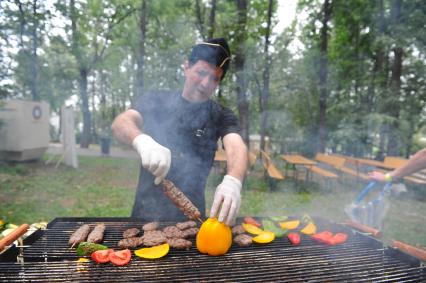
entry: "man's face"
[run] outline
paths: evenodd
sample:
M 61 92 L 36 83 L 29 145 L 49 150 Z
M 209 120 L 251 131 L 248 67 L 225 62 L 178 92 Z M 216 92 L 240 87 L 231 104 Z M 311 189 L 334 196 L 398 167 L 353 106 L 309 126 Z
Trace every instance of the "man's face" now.
M 202 60 L 198 60 L 194 65 L 190 66 L 186 64 L 184 68 L 185 78 L 186 76 L 183 93 L 183 97 L 189 101 L 194 102 L 203 102 L 208 100 L 213 93 L 220 82 L 223 71 L 222 69 Z

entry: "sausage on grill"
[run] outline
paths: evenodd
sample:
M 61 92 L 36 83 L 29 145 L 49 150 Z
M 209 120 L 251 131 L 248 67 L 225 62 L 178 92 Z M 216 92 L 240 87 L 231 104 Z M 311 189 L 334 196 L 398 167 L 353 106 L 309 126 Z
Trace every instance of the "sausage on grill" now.
M 166 196 L 191 220 L 195 220 L 201 217 L 201 213 L 200 212 L 197 208 L 172 182 L 168 180 L 164 180 L 163 183 L 163 191 Z
M 105 230 L 105 224 L 101 223 L 101 224 L 96 225 L 94 229 L 90 233 L 87 238 L 87 242 L 98 243 L 102 242 Z
M 143 236 L 141 238 L 144 246 L 156 246 L 167 242 L 167 238 L 163 232 L 161 231 L 156 230 L 154 231 L 149 231 L 145 232 Z
M 242 225 L 237 225 L 232 228 L 232 233 L 233 235 L 237 235 L 244 234 L 245 232 L 245 231 Z
M 90 226 L 87 224 L 85 224 L 80 227 L 71 235 L 69 240 L 69 244 L 73 245 L 78 244 L 85 241 L 90 231 Z
M 184 233 L 180 229 L 175 226 L 168 226 L 162 229 L 163 232 L 167 238 L 184 238 Z

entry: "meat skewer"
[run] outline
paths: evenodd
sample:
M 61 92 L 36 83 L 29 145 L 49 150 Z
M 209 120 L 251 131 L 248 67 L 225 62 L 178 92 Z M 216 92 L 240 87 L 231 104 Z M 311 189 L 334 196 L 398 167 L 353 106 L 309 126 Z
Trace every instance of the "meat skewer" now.
M 105 224 L 101 223 L 101 224 L 96 225 L 94 229 L 90 233 L 87 238 L 87 242 L 98 243 L 102 242 L 105 230 Z
M 71 244 L 73 248 L 75 245 L 85 241 L 90 231 L 90 226 L 87 224 L 85 224 L 80 227 L 70 236 L 69 243 L 70 244 Z
M 201 221 L 200 216 L 201 218 L 201 214 L 197 207 L 184 195 L 182 191 L 177 188 L 171 181 L 167 180 L 163 180 L 163 192 L 189 219 L 193 220 L 197 220 Z

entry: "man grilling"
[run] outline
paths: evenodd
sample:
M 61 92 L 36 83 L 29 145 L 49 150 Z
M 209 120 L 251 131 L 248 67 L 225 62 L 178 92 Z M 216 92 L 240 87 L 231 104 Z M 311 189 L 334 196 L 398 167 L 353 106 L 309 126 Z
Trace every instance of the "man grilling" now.
M 231 110 L 211 100 L 212 95 L 225 75 L 230 63 L 230 52 L 226 39 L 216 38 L 194 45 L 187 61 L 184 65 L 185 82 L 181 92 L 160 91 L 147 93 L 137 99 L 133 107 L 117 116 L 112 125 L 113 134 L 120 141 L 133 146 L 140 155 L 142 163 L 132 216 L 149 221 L 185 221 L 185 215 L 164 195 L 159 187 L 167 176 L 200 210 L 204 217 L 205 207 L 205 188 L 208 175 L 213 164 L 218 139 L 221 138 L 227 157 L 227 173 L 216 189 L 213 204 L 210 211 L 210 217 L 218 217 L 219 221 L 232 225 L 240 206 L 240 192 L 247 165 L 247 149 L 239 133 L 240 129 L 238 120 Z

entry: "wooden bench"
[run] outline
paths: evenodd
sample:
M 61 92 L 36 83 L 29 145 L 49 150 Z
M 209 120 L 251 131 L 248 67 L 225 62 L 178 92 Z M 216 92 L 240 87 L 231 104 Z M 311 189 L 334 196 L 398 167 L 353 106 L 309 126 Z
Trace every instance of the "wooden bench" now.
M 284 176 L 277 167 L 273 164 L 269 155 L 265 152 L 261 150 L 261 154 L 263 166 L 269 177 L 276 180 L 284 180 L 285 178 Z
M 321 176 L 325 178 L 329 178 L 333 179 L 338 178 L 338 175 L 330 171 L 329 171 L 317 166 L 311 166 L 306 168 L 313 173 L 314 173 Z
M 316 162 L 297 154 L 294 154 L 290 155 L 283 155 L 281 156 L 285 161 L 287 163 L 293 166 L 293 167 L 300 166 L 304 168 L 308 171 L 326 178 L 338 178 L 338 176 L 334 173 L 324 169 L 318 166 L 316 166 Z M 306 178 L 308 181 L 308 174 Z
M 361 172 L 358 171 L 360 170 L 354 170 L 350 168 L 345 166 L 346 159 L 344 157 L 333 155 L 328 155 L 321 153 L 317 153 L 315 157 L 315 160 L 330 165 L 339 171 L 358 178 L 365 180 L 369 180 L 369 177 L 365 174 Z

